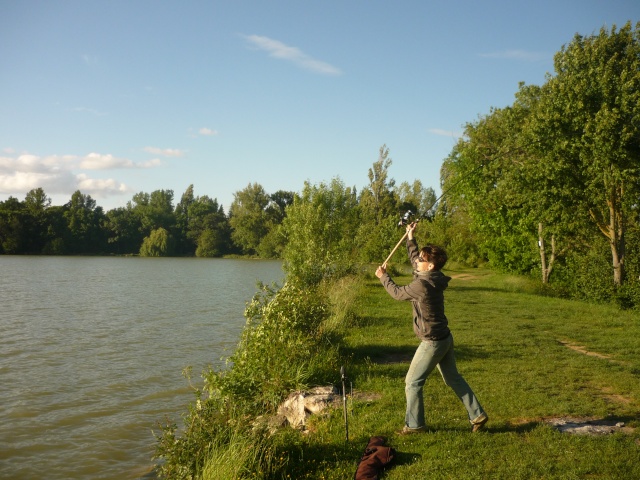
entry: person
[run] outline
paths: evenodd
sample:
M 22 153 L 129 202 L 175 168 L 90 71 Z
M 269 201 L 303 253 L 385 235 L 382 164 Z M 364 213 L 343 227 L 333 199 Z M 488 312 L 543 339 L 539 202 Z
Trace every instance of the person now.
M 414 355 L 405 379 L 406 409 L 405 424 L 400 434 L 408 434 L 426 431 L 424 408 L 423 387 L 428 376 L 437 367 L 446 385 L 450 386 L 466 408 L 473 433 L 481 430 L 488 421 L 488 417 L 474 393 L 457 369 L 454 351 L 454 339 L 449 328 L 444 306 L 444 292 L 451 278 L 440 272 L 447 260 L 446 252 L 438 246 L 428 245 L 419 250 L 414 236 L 415 222 L 406 226 L 407 236 L 406 246 L 409 258 L 414 270 L 412 282 L 405 286 L 398 286 L 386 271 L 385 266 L 379 266 L 376 271 L 376 275 L 392 298 L 412 302 L 414 332 L 421 341 Z

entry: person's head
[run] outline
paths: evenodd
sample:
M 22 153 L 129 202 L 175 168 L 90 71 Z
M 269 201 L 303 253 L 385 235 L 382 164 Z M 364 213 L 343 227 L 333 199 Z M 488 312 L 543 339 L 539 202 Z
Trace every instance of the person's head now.
M 448 259 L 447 255 L 444 249 L 435 245 L 427 245 L 420 249 L 419 257 L 418 270 L 434 270 L 438 271 L 442 269 L 446 263 Z

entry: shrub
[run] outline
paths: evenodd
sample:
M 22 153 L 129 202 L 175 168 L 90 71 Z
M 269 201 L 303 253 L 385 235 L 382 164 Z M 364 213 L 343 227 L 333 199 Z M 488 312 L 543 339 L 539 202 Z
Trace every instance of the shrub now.
M 262 414 L 274 412 L 282 399 L 292 391 L 305 388 L 308 384 L 326 384 L 335 378 L 339 368 L 338 342 L 334 331 L 326 326 L 331 310 L 326 294 L 317 288 L 302 289 L 287 282 L 281 289 L 263 285 L 246 308 L 245 315 L 247 321 L 237 348 L 228 361 L 228 369 L 217 371 L 210 368 L 203 373 L 204 385 L 202 389 L 195 388 L 196 401 L 184 417 L 184 430 L 179 434 L 177 425 L 169 420 L 160 426 L 161 432 L 157 437 L 155 458 L 164 461 L 156 468 L 164 478 L 179 479 L 237 478 L 224 476 L 230 467 L 261 474 L 252 478 L 266 478 L 272 468 L 272 447 L 263 432 L 254 430 L 254 420 Z M 190 369 L 184 373 L 190 378 Z M 229 463 L 232 457 L 238 461 Z
M 322 382 L 331 369 L 336 369 L 338 355 L 329 333 L 322 328 L 322 324 L 329 314 L 328 305 L 317 289 L 302 289 L 287 282 L 279 291 L 263 285 L 262 290 L 255 295 L 245 311 L 247 322 L 237 349 L 228 360 L 233 368 L 218 372 L 210 370 L 205 376 L 206 387 L 209 395 L 233 398 L 252 412 L 275 409 L 284 396 L 293 390 L 302 389 L 311 382 Z

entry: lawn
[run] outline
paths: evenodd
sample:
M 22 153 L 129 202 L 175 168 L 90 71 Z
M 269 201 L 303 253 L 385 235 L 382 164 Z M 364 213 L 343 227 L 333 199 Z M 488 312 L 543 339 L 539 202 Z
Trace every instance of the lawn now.
M 348 358 L 347 374 L 354 390 L 348 400 L 349 440 L 345 439 L 345 426 L 341 409 L 311 420 L 306 433 L 286 432 L 281 455 L 291 479 L 352 479 L 358 462 L 370 436 L 383 435 L 396 451 L 395 461 L 381 478 L 391 479 L 640 479 L 640 313 L 537 295 L 535 282 L 482 269 L 449 268 L 444 271 L 453 278 L 446 293 L 447 314 L 455 340 L 458 366 L 490 417 L 486 430 L 472 434 L 463 406 L 435 371 L 424 386 L 429 432 L 410 436 L 398 436 L 404 417 L 404 377 L 418 341 L 412 333 L 410 304 L 391 299 L 372 275 L 358 300 L 359 320 L 346 332 L 344 351 Z M 579 435 L 562 433 L 548 422 L 555 418 L 586 421 L 603 420 L 621 426 L 615 434 Z M 398 284 L 408 284 L 410 276 L 397 276 Z

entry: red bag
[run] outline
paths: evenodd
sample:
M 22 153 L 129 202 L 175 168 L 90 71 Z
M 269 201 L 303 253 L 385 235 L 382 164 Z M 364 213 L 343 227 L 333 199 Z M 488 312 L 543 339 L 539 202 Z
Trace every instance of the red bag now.
M 354 480 L 378 480 L 380 471 L 391 463 L 394 457 L 395 452 L 393 448 L 384 445 L 386 440 L 385 437 L 375 436 L 370 438 L 369 442 L 362 456 L 355 473 Z

